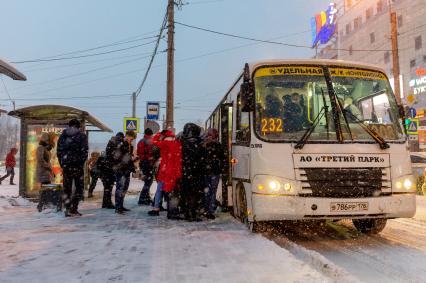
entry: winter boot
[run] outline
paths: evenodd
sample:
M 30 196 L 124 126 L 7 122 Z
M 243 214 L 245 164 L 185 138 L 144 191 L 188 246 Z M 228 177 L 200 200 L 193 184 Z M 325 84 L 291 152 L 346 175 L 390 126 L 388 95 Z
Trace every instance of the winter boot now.
M 151 216 L 159 216 L 159 212 L 161 211 L 158 210 L 152 210 L 148 212 L 148 215 Z
M 111 200 L 111 191 L 104 191 L 103 197 L 102 208 L 111 209 L 115 209 L 115 207 Z

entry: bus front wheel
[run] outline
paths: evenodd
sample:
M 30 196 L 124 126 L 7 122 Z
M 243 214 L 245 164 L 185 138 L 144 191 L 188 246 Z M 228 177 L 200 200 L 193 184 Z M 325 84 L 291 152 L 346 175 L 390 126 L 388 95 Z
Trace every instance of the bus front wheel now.
M 387 219 L 353 219 L 352 221 L 356 229 L 360 232 L 366 234 L 377 234 L 381 232 L 385 227 L 387 222 Z

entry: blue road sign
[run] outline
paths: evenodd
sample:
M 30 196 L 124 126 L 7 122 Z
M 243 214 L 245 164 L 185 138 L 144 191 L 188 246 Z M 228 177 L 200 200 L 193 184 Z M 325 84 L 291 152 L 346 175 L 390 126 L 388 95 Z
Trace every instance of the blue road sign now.
M 159 119 L 160 111 L 160 103 L 158 102 L 147 102 L 147 114 L 146 116 L 148 120 L 157 120 Z
M 417 113 L 415 108 L 409 108 L 409 114 L 410 118 L 415 118 L 417 114 Z

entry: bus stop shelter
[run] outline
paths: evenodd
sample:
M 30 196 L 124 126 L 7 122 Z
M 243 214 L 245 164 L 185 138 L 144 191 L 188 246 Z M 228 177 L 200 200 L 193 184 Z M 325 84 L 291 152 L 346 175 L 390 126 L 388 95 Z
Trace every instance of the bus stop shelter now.
M 38 105 L 19 109 L 9 112 L 10 116 L 17 118 L 21 120 L 20 144 L 20 159 L 19 194 L 24 197 L 35 198 L 39 196 L 40 185 L 37 181 L 36 174 L 37 161 L 36 156 L 36 151 L 41 137 L 43 133 L 48 133 L 54 146 L 51 152 L 52 157 L 51 162 L 54 175 L 53 184 L 62 184 L 62 178 L 61 169 L 56 154 L 56 145 L 60 135 L 71 119 L 78 119 L 81 123 L 83 129 L 89 136 L 89 132 L 112 132 L 112 130 L 96 118 L 86 111 L 71 107 L 62 105 Z

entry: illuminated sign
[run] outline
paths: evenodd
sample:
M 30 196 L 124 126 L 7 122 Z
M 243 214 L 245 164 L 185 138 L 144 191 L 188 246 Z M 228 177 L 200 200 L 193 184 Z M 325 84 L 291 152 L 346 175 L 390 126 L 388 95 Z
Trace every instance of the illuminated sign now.
M 336 26 L 336 18 L 338 10 L 335 3 L 330 3 L 327 10 L 322 12 L 311 19 L 312 43 L 312 48 L 320 44 L 326 44 L 331 38 L 335 32 Z
M 62 171 L 57 158 L 56 151 L 57 140 L 64 129 L 64 127 L 52 125 L 29 125 L 27 129 L 26 154 L 26 185 L 27 193 L 33 194 L 40 189 L 40 183 L 38 183 L 37 172 L 37 166 L 38 162 L 37 157 L 37 149 L 39 145 L 40 140 L 43 133 L 49 133 L 49 143 L 54 147 L 50 150 L 51 158 L 50 162 L 52 169 L 52 184 L 62 184 Z
M 280 118 L 264 118 L 261 120 L 262 126 L 262 130 L 260 130 L 264 133 L 279 133 L 283 132 L 283 120 Z

